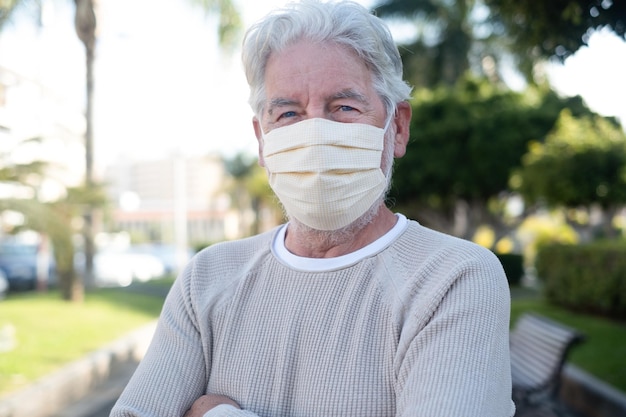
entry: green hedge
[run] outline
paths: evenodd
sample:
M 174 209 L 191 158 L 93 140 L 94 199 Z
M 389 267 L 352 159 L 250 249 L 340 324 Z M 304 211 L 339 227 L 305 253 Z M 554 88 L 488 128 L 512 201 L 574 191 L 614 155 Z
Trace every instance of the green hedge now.
M 518 254 L 496 254 L 500 261 L 506 274 L 509 285 L 514 286 L 519 285 L 524 274 L 523 256 Z
M 545 246 L 539 250 L 536 263 L 537 274 L 544 284 L 545 294 L 550 302 L 564 306 L 575 311 L 595 313 L 619 319 L 626 319 L 626 242 L 616 241 L 614 242 L 600 242 L 584 245 L 551 245 Z

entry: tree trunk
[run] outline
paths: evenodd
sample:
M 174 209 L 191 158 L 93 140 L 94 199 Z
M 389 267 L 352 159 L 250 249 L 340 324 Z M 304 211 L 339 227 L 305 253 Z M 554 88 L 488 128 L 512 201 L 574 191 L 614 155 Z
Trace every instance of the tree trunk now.
M 61 220 L 65 220 L 62 222 L 58 222 L 55 229 L 51 235 L 51 239 L 54 247 L 54 255 L 55 259 L 58 283 L 63 300 L 74 302 L 82 302 L 84 298 L 84 288 L 81 281 L 76 273 L 74 265 L 74 257 L 75 253 L 71 230 L 65 230 L 62 225 L 71 224 L 70 217 L 64 216 L 62 207 L 55 212 L 59 217 L 52 221 Z
M 94 46 L 88 47 L 86 49 L 86 106 L 85 115 L 86 121 L 85 144 L 85 178 L 87 191 L 93 189 L 94 182 L 93 173 L 93 97 L 94 83 L 93 76 L 94 54 Z M 85 258 L 84 283 L 88 288 L 93 287 L 95 283 L 94 274 L 94 266 L 95 246 L 94 241 L 93 222 L 94 208 L 89 203 L 84 214 L 84 227 L 83 231 L 84 237 L 84 252 Z
M 75 22 L 75 28 L 77 35 L 84 45 L 86 53 L 86 101 L 85 118 L 86 122 L 85 141 L 85 183 L 88 191 L 92 189 L 94 181 L 93 174 L 93 129 L 92 125 L 93 121 L 92 113 L 94 82 L 93 69 L 95 53 L 96 27 L 96 20 L 93 0 L 75 0 L 76 7 Z M 85 263 L 84 268 L 84 283 L 89 287 L 94 284 L 94 273 L 93 262 L 95 251 L 93 236 L 93 208 L 90 203 L 83 214 L 84 222 L 83 230 Z

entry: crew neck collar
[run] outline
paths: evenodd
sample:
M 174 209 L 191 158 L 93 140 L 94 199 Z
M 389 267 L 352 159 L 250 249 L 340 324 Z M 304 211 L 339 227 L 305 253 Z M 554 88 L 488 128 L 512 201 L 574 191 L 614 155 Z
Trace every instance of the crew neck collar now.
M 292 253 L 285 247 L 285 236 L 288 225 L 288 223 L 281 226 L 275 235 L 272 244 L 272 252 L 279 261 L 293 269 L 311 272 L 319 272 L 336 270 L 348 267 L 368 257 L 375 255 L 388 246 L 405 230 L 408 224 L 407 218 L 400 213 L 396 213 L 397 220 L 394 226 L 389 231 L 373 242 L 362 248 L 348 254 L 336 257 L 328 258 L 312 258 L 299 256 Z

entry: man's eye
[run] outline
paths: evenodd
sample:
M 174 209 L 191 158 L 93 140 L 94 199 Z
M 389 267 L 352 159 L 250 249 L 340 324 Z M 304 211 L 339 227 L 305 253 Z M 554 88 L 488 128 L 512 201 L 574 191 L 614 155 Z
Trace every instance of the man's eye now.
M 353 111 L 356 109 L 352 107 L 347 105 L 343 105 L 338 108 L 343 112 L 346 112 Z
M 283 113 L 282 113 L 279 118 L 289 118 L 297 116 L 295 111 L 288 111 Z

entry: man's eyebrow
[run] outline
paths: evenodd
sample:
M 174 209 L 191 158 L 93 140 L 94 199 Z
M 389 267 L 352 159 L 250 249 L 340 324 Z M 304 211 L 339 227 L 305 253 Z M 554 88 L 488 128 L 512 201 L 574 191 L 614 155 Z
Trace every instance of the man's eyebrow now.
M 297 101 L 291 99 L 283 98 L 275 98 L 270 100 L 268 110 L 268 115 L 272 115 L 274 109 L 279 107 L 292 106 L 297 104 Z
M 368 104 L 369 102 L 365 96 L 357 91 L 352 89 L 346 89 L 330 96 L 330 100 L 339 99 L 354 99 L 364 104 Z

